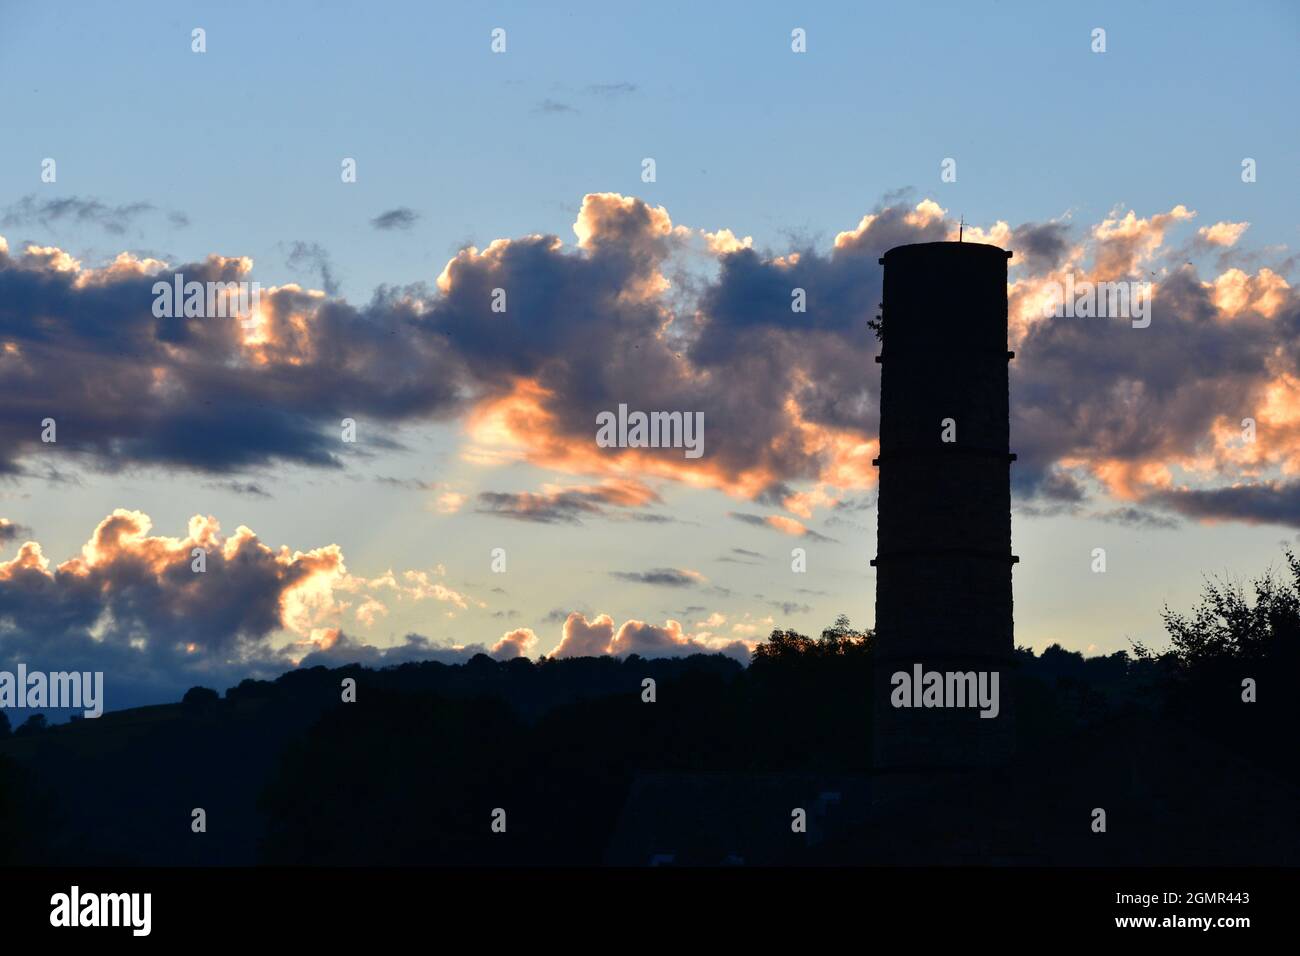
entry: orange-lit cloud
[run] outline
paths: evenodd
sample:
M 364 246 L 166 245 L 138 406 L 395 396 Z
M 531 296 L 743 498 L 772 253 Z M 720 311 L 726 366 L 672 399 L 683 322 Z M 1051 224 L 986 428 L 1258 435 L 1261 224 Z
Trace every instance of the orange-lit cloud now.
M 1222 247 L 1230 247 L 1236 244 L 1249 226 L 1249 222 L 1229 222 L 1223 221 L 1197 230 L 1197 235 L 1209 244 Z
M 567 657 L 638 654 L 645 657 L 684 656 L 694 653 L 723 653 L 746 660 L 752 646 L 736 639 L 717 639 L 708 634 L 703 641 L 686 632 L 678 621 L 668 620 L 662 627 L 631 618 L 616 629 L 612 618 L 606 614 L 599 615 L 590 621 L 582 613 L 574 612 L 564 622 L 562 640 L 548 657 Z
M 538 636 L 529 628 L 520 628 L 505 633 L 490 649 L 491 655 L 499 659 L 511 659 L 519 657 L 527 657 L 538 643 Z
M 880 254 L 896 244 L 952 239 L 957 225 L 934 199 L 882 204 L 836 235 L 831 247 L 762 252 L 727 226 L 707 231 L 675 224 L 664 207 L 612 192 L 584 195 L 568 244 L 560 236 L 524 235 L 462 250 L 445 265 L 431 289 L 385 290 L 364 307 L 295 284 L 267 285 L 251 326 L 185 318 L 162 324 L 147 309 L 151 279 L 171 277 L 169 263 L 125 254 L 90 269 L 62 249 L 32 244 L 17 258 L 0 251 L 0 296 L 28 303 L 39 290 L 58 290 L 34 315 L 6 330 L 0 349 L 7 413 L 0 413 L 0 466 L 15 472 L 37 447 L 29 424 L 36 410 L 80 423 L 59 442 L 73 460 L 112 467 L 141 464 L 225 472 L 282 461 L 319 466 L 345 466 L 339 421 L 353 419 L 368 453 L 402 444 L 397 429 L 438 421 L 463 427 L 462 459 L 484 467 L 524 463 L 567 477 L 538 491 L 488 499 L 443 487 L 428 506 L 449 515 L 471 507 L 531 521 L 568 506 L 571 519 L 589 505 L 610 516 L 655 502 L 619 500 L 619 484 L 658 496 L 667 483 L 783 506 L 768 525 L 790 534 L 808 531 L 848 493 L 873 488 L 878 441 L 874 338 L 866 326 L 880 302 Z M 1284 265 L 1257 265 L 1237 250 L 1248 223 L 1224 221 L 1202 227 L 1189 245 L 1170 241 L 1197 214 L 1182 204 L 1155 213 L 1116 208 L 1099 223 L 1071 228 L 1067 216 L 1041 223 L 970 223 L 962 239 L 1013 248 L 1008 289 L 1013 401 L 1017 491 L 1033 493 L 1068 460 L 1095 486 L 1134 500 L 1191 482 L 1233 481 L 1242 466 L 1262 480 L 1287 474 L 1295 455 L 1289 411 L 1297 364 L 1291 353 L 1298 297 Z M 1042 301 L 1066 280 L 1151 282 L 1155 319 L 1143 332 L 1045 318 Z M 620 406 L 704 416 L 704 455 L 691 460 L 678 448 L 602 448 L 595 443 L 596 415 Z M 247 279 L 253 267 L 248 257 L 215 255 L 174 269 L 197 281 Z M 674 289 L 675 258 L 708 254 L 711 276 Z M 334 589 L 315 585 L 292 600 L 297 618 L 316 617 Z M 1205 278 L 1185 256 L 1216 253 L 1252 262 L 1251 271 L 1222 262 Z M 1261 443 L 1248 451 L 1232 443 L 1233 423 L 1254 414 Z M 97 354 L 94 376 L 60 373 L 67 361 Z M 497 290 L 508 296 L 508 308 L 491 307 Z

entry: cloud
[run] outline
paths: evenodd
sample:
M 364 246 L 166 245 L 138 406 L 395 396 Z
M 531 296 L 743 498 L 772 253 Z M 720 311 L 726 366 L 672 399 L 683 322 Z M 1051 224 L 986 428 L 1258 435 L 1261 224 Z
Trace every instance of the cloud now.
M 737 237 L 730 229 L 721 229 L 713 233 L 702 232 L 703 237 L 710 252 L 715 255 L 722 256 L 744 249 L 752 248 L 753 240 L 751 236 L 746 236 L 742 239 Z
M 1017 227 L 1009 240 L 1009 247 L 1014 252 L 1018 267 L 1022 265 L 1028 273 L 1035 274 L 1052 271 L 1062 263 L 1069 249 L 1067 224 L 1055 221 L 1041 223 L 1027 223 Z
M 428 491 L 436 490 L 440 487 L 439 483 L 415 478 L 400 478 L 389 476 L 378 476 L 374 479 L 379 483 L 407 490 Z
M 155 318 L 153 285 L 181 272 L 188 281 L 247 281 L 251 260 L 216 257 L 170 270 L 161 263 L 120 257 L 104 270 L 85 269 L 60 251 L 30 247 L 21 258 L 0 252 L 0 473 L 31 472 L 18 461 L 47 462 L 57 447 L 60 468 L 77 463 L 110 470 L 142 465 L 221 473 L 282 461 L 339 468 L 345 449 L 392 441 L 365 428 L 366 418 L 391 423 L 449 413 L 458 402 L 458 374 L 439 337 L 425 335 L 414 320 L 409 305 L 378 301 L 362 311 L 291 286 L 263 288 L 258 326 L 245 330 L 236 318 Z M 45 445 L 30 424 L 49 417 L 57 422 L 57 446 Z M 359 446 L 344 446 L 339 425 L 346 416 L 362 423 Z
M 1300 529 L 1300 481 L 1272 481 L 1248 483 L 1208 489 L 1174 488 L 1151 495 L 1149 500 L 1170 508 L 1186 516 L 1208 522 L 1230 520 L 1253 524 L 1278 524 Z
M 1150 260 L 1163 243 L 1167 231 L 1179 222 L 1194 218 L 1196 213 L 1179 204 L 1166 213 L 1156 213 L 1147 218 L 1138 217 L 1131 208 L 1120 215 L 1120 209 L 1114 210 L 1100 223 L 1093 227 L 1092 236 L 1095 240 L 1093 270 L 1099 279 L 1112 280 L 1128 277 L 1140 270 L 1141 264 Z
M 438 496 L 436 504 L 436 510 L 442 514 L 453 514 L 459 512 L 468 497 L 463 493 L 449 490 L 442 493 Z
M 267 498 L 274 497 L 260 485 L 255 482 L 247 482 L 231 480 L 212 482 L 207 486 L 215 489 L 227 491 L 235 494 L 252 497 L 262 497 Z
M 665 568 L 657 568 L 644 572 L 610 571 L 610 575 L 618 579 L 631 582 L 667 587 L 692 587 L 707 583 L 707 579 L 699 572 L 687 569 Z
M 401 230 L 407 230 L 413 227 L 420 217 L 416 211 L 405 207 L 399 207 L 384 212 L 372 219 L 371 224 L 374 228 L 382 231 Z
M 112 206 L 93 198 L 71 197 L 45 199 L 29 194 L 6 207 L 4 214 L 0 218 L 0 225 L 7 227 L 38 224 L 45 227 L 56 226 L 66 221 L 81 227 L 95 225 L 114 235 L 121 235 L 141 216 L 156 209 L 151 203 L 137 202 Z
M 1147 510 L 1129 506 L 1095 514 L 1091 516 L 1105 522 L 1143 529 L 1167 530 L 1179 528 L 1182 523 L 1174 518 Z
M 285 262 L 291 270 L 305 270 L 313 272 L 319 276 L 322 288 L 327 295 L 334 296 L 338 294 L 339 286 L 328 252 L 318 243 L 313 242 L 295 241 L 290 246 Z
M 535 107 L 534 112 L 553 114 L 568 113 L 576 113 L 580 111 L 569 105 L 549 98 L 543 100 Z
M 612 509 L 629 509 L 660 501 L 659 496 L 646 485 L 630 480 L 610 480 L 599 486 L 547 486 L 540 492 L 507 493 L 483 492 L 478 495 L 479 513 L 538 523 L 558 523 L 581 524 L 584 518 L 609 516 Z
M 296 552 L 268 547 L 246 526 L 224 536 L 214 518 L 195 515 L 182 538 L 151 535 L 151 520 L 142 512 L 118 509 L 99 524 L 79 554 L 53 567 L 37 542 L 27 541 L 12 560 L 0 563 L 0 659 L 56 669 L 103 670 L 108 675 L 107 694 L 141 687 L 176 690 L 205 679 L 230 679 L 261 670 L 285 669 L 293 656 L 290 644 L 272 641 L 281 634 L 311 641 L 325 634 L 322 624 L 334 612 L 333 585 L 346 574 L 341 551 L 334 545 Z M 194 549 L 202 551 L 207 565 L 201 573 L 194 570 Z
M 349 664 L 359 664 L 371 667 L 381 667 L 413 662 L 432 661 L 450 665 L 463 664 L 478 654 L 488 654 L 488 648 L 481 644 L 450 646 L 436 643 L 429 638 L 415 633 L 407 634 L 400 644 L 382 647 L 355 639 L 342 632 L 334 632 L 328 642 L 324 642 L 302 659 L 299 666 L 306 668 L 318 666 L 337 667 Z
M 799 521 L 780 515 L 763 516 L 741 512 L 730 512 L 729 516 L 734 519 L 750 525 L 772 529 L 794 537 L 806 537 L 811 540 L 823 542 L 831 542 L 835 540 L 808 528 Z
M 733 563 L 749 565 L 754 565 L 761 564 L 764 556 L 760 553 L 741 548 L 732 548 L 728 554 L 720 556 L 716 560 L 721 563 Z
M 608 614 L 599 615 L 589 622 L 584 614 L 577 612 L 571 612 L 564 622 L 561 641 L 549 656 L 554 657 L 569 657 L 598 656 L 608 654 L 614 635 L 614 622 Z
M 1166 510 L 1201 519 L 1272 520 L 1290 524 L 1300 517 L 1289 488 L 1300 452 L 1300 359 L 1281 344 L 1300 330 L 1300 303 L 1291 284 L 1265 266 L 1252 274 L 1233 268 L 1204 281 L 1190 263 L 1166 260 L 1180 250 L 1165 244 L 1165 233 L 1195 215 L 1180 205 L 1146 217 L 1114 213 L 1091 231 L 1092 240 L 1073 247 L 1058 271 L 1032 279 L 1018 273 L 1010 291 L 1016 359 L 1012 364 L 1012 448 L 1020 457 L 1012 469 L 1014 489 L 1022 501 L 1047 500 L 1040 513 L 1074 512 L 1094 489 L 1128 506 L 1143 506 L 1150 527 L 1156 510 Z M 1069 273 L 1078 281 L 1137 279 L 1152 282 L 1151 325 L 1138 330 L 1124 320 L 1047 319 L 1028 305 L 1045 281 L 1061 281 Z M 1254 421 L 1261 440 L 1243 439 L 1244 418 Z
M 337 583 L 338 589 L 363 595 L 388 595 L 399 601 L 409 600 L 415 602 L 431 600 L 449 604 L 459 610 L 467 610 L 472 605 L 482 608 L 486 607 L 485 603 L 471 598 L 431 579 L 429 570 L 408 569 L 399 575 L 390 569 L 378 576 L 370 579 L 349 574 Z M 445 569 L 440 564 L 431 573 L 436 576 L 445 575 Z M 447 616 L 454 616 L 455 611 L 450 611 Z
M 118 508 L 100 522 L 78 554 L 54 565 L 36 541 L 26 541 L 11 560 L 0 562 L 0 664 L 23 662 L 33 669 L 105 671 L 110 709 L 174 698 L 194 684 L 233 683 L 245 677 L 271 677 L 318 653 L 362 647 L 345 641 L 341 626 L 346 616 L 367 627 L 388 612 L 379 597 L 400 601 L 436 601 L 457 609 L 484 605 L 431 579 L 427 571 L 412 570 L 368 580 L 348 573 L 340 546 L 331 543 L 304 551 L 269 547 L 246 525 L 227 535 L 212 516 L 194 515 L 182 536 L 155 535 L 147 513 Z M 428 643 L 407 643 L 406 653 L 424 652 Z
M 15 523 L 6 518 L 0 518 L 0 548 L 22 536 L 30 534 L 30 529 L 20 524 Z
M 810 605 L 797 602 L 769 600 L 767 603 L 771 606 L 780 610 L 786 616 L 809 613 L 813 610 Z
M 751 646 L 739 640 L 696 640 L 686 633 L 677 621 L 670 620 L 662 627 L 633 619 L 627 621 L 616 630 L 612 617 L 602 613 L 592 621 L 576 611 L 565 620 L 562 639 L 549 657 L 571 657 L 636 654 L 650 658 L 686 656 L 697 653 L 721 653 L 748 662 Z
M 629 82 L 623 81 L 598 84 L 590 84 L 584 89 L 587 93 L 599 96 L 619 96 L 626 95 L 636 92 L 638 86 Z
M 532 649 L 539 642 L 536 635 L 530 628 L 519 628 L 506 633 L 492 647 L 489 653 L 494 657 L 500 660 L 507 660 L 522 657 L 527 657 Z
M 823 250 L 811 245 L 768 251 L 730 242 L 711 250 L 660 206 L 609 192 L 585 195 L 568 244 L 554 235 L 530 235 L 463 249 L 446 264 L 433 287 L 381 288 L 362 306 L 291 285 L 265 287 L 256 328 L 210 319 L 155 319 L 151 285 L 178 272 L 198 281 L 246 279 L 253 266 L 247 258 L 218 256 L 178 266 L 125 255 L 94 269 L 54 246 L 0 252 L 0 473 L 39 475 L 54 456 L 31 423 L 57 419 L 59 469 L 153 467 L 227 474 L 284 462 L 341 469 L 377 447 L 397 447 L 402 427 L 454 421 L 464 427 L 463 460 L 485 466 L 525 463 L 580 480 L 531 493 L 484 492 L 478 509 L 526 521 L 576 523 L 598 515 L 652 521 L 666 516 L 607 499 L 606 482 L 662 480 L 783 508 L 796 515 L 738 518 L 798 536 L 820 537 L 806 525 L 819 511 L 874 490 L 879 408 L 875 337 L 866 326 L 882 296 L 879 255 L 896 244 L 947 239 L 955 224 L 934 200 L 882 202 Z M 1013 481 L 1021 503 L 1080 503 L 1089 492 L 1168 509 L 1156 492 L 1228 490 L 1247 479 L 1289 511 L 1284 489 L 1300 467 L 1300 359 L 1290 347 L 1300 333 L 1300 301 L 1282 263 L 1260 264 L 1202 276 L 1166 240 L 1196 215 L 1178 204 L 1165 211 L 1114 210 L 1092 227 L 1065 222 L 971 225 L 969 236 L 1007 241 L 1017 253 L 1010 276 Z M 623 403 L 630 408 L 703 413 L 707 436 L 702 459 L 684 459 L 680 449 L 600 448 L 594 442 L 596 416 Z M 1143 330 L 1122 321 L 1043 318 L 1043 292 L 1069 274 L 1079 281 L 1152 281 L 1152 324 Z M 363 442 L 347 447 L 338 438 L 341 418 L 356 419 Z M 1261 440 L 1247 445 L 1235 437 L 1244 416 L 1257 419 Z M 706 278 L 678 279 L 701 255 L 711 268 Z M 805 314 L 789 308 L 796 287 L 808 294 Z M 492 312 L 493 289 L 509 293 L 506 312 Z M 1206 227 L 1220 239 L 1238 222 Z
M 1197 230 L 1197 238 L 1204 246 L 1219 247 L 1230 247 L 1235 245 L 1249 226 L 1248 222 L 1235 222 L 1222 221 Z

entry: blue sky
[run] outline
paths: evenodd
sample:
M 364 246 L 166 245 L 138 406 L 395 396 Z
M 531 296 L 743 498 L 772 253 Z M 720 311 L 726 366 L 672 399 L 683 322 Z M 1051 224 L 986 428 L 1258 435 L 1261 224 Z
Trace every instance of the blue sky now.
M 253 259 L 252 280 L 323 289 L 327 262 L 333 300 L 363 311 L 379 286 L 428 288 L 461 248 L 538 234 L 560 236 L 565 255 L 580 256 L 573 228 L 588 193 L 640 198 L 694 236 L 664 261 L 684 328 L 704 291 L 742 280 L 702 247 L 701 229 L 748 237 L 764 262 L 800 249 L 830 259 L 836 238 L 870 214 L 937 202 L 944 219 L 914 228 L 917 239 L 959 217 L 987 232 L 1053 222 L 1091 257 L 1098 224 L 1134 213 L 1136 234 L 1158 238 L 1157 248 L 1125 263 L 1164 280 L 1191 261 L 1198 281 L 1167 293 L 1171 314 L 1232 268 L 1256 284 L 1264 267 L 1287 283 L 1279 305 L 1247 305 L 1251 362 L 1275 346 L 1291 358 L 1300 209 L 1294 180 L 1300 157 L 1295 112 L 1300 11 L 1280 2 L 1231 11 L 1209 4 L 992 5 L 740 4 L 216 4 L 42 5 L 0 5 L 0 228 L 15 262 L 25 245 L 56 246 L 95 269 L 124 251 L 177 266 L 218 255 Z M 418 571 L 464 601 L 352 583 L 299 630 L 278 626 L 265 640 L 307 642 L 340 628 L 355 642 L 387 649 L 414 631 L 441 645 L 492 645 L 513 628 L 535 631 L 534 655 L 555 648 L 567 613 L 642 621 L 714 644 L 760 639 L 773 625 L 815 632 L 843 611 L 864 626 L 874 617 L 872 488 L 831 490 L 859 510 L 801 515 L 719 484 L 662 474 L 644 478 L 660 521 L 633 519 L 622 504 L 548 523 L 484 513 L 482 494 L 545 494 L 546 487 L 591 488 L 611 478 L 528 450 L 516 463 L 488 465 L 468 453 L 475 403 L 418 415 L 360 416 L 366 439 L 330 469 L 278 458 L 208 470 L 92 449 L 24 447 L 0 493 L 0 516 L 26 529 L 3 544 L 2 562 L 31 538 L 54 565 L 73 557 L 116 507 L 148 514 L 154 536 L 183 536 L 191 514 L 214 515 L 226 535 L 245 524 L 271 549 L 338 546 L 354 579 Z M 1206 573 L 1253 574 L 1276 562 L 1300 521 L 1285 504 L 1251 515 L 1170 508 L 1155 484 L 1123 497 L 1093 473 L 1090 499 L 1074 509 L 1027 493 L 1016 499 L 1016 641 L 1110 653 L 1133 637 L 1159 643 L 1161 604 L 1187 607 Z M 1198 454 L 1183 411 L 1231 393 L 1259 400 L 1288 381 L 1279 367 L 1230 383 L 1187 380 L 1150 410 L 1178 434 L 1137 451 L 1118 440 L 1094 460 L 1129 454 L 1148 462 Z M 1192 339 L 1130 339 L 1142 365 L 1060 382 L 1067 399 L 1043 416 L 1090 401 L 1104 412 L 1107 388 L 1144 377 L 1149 396 L 1166 385 L 1150 352 Z M 1290 424 L 1275 407 L 1275 449 L 1249 473 L 1234 474 L 1222 453 L 1194 487 L 1220 489 L 1262 479 L 1289 502 Z M 816 541 L 807 575 L 790 574 L 791 537 L 733 516 L 781 514 L 835 541 Z M 611 576 L 683 568 L 701 577 L 664 587 Z M 100 217 L 40 214 L 50 200 L 102 203 Z M 1229 245 L 1194 244 L 1198 228 L 1250 223 Z M 377 230 L 371 221 L 397 208 L 415 214 L 410 229 Z M 1054 450 L 1048 459 L 1087 471 L 1091 453 Z M 508 549 L 510 571 L 494 575 L 486 557 L 494 546 Z M 386 606 L 367 626 L 356 614 L 368 596 Z M 1089 572 L 1094 547 L 1108 548 L 1108 573 Z M 879 379 L 866 350 L 860 376 L 872 394 Z M 808 53 L 791 53 L 790 30 L 806 29 Z M 342 158 L 357 159 L 357 183 L 340 182 Z M 1242 157 L 1258 161 L 1258 182 L 1241 182 Z M 40 182 L 43 158 L 57 159 L 57 183 Z M 957 159 L 957 182 L 939 181 L 943 158 Z M 192 28 L 206 29 L 207 53 L 191 52 Z M 507 52 L 489 50 L 494 27 L 507 30 Z M 1090 51 L 1092 28 L 1106 29 L 1106 53 Z M 641 181 L 642 158 L 656 159 L 656 182 Z M 1037 353 L 1058 362 L 1064 344 L 1047 342 Z M 1129 506 L 1157 521 L 1112 518 Z M 817 485 L 792 473 L 785 493 Z M 1196 214 L 1157 226 L 1178 205 Z M 505 383 L 476 372 L 479 390 Z M 58 368 L 78 374 L 73 353 Z
M 377 283 L 424 281 L 463 241 L 544 231 L 566 236 L 583 193 L 607 190 L 642 195 L 688 223 L 752 234 L 759 243 L 778 244 L 787 233 L 827 237 L 854 224 L 886 190 L 937 185 L 939 159 L 957 157 L 961 174 L 939 199 L 972 221 L 1043 219 L 1071 210 L 1091 222 L 1119 202 L 1154 210 L 1190 202 L 1205 219 L 1249 218 L 1256 243 L 1296 243 L 1297 226 L 1285 179 L 1300 160 L 1300 133 L 1285 118 L 1294 102 L 1300 12 L 1288 4 L 1260 4 L 1234 15 L 1213 4 L 994 5 L 944 4 L 565 4 L 565 13 L 530 4 L 142 4 L 127 18 L 93 5 L 5 4 L 0 49 L 7 104 L 0 177 L 19 193 L 43 156 L 62 157 L 60 189 L 182 208 L 201 229 L 142 228 L 137 240 L 186 257 L 235 248 L 270 268 L 285 237 L 308 236 L 332 251 L 349 298 L 366 297 Z M 398 206 L 421 210 L 423 221 L 411 232 L 360 242 L 375 211 Z M 1261 159 L 1261 188 L 1243 191 L 1235 173 L 1243 154 Z M 338 189 L 338 158 L 359 159 L 357 189 Z M 652 191 L 640 182 L 640 158 L 655 156 L 660 176 Z M 491 56 L 488 34 L 497 25 L 508 30 L 508 53 Z M 198 24 L 208 30 L 208 53 L 191 54 L 188 31 Z M 808 30 L 809 54 L 789 54 L 791 27 Z M 1096 25 L 1107 29 L 1107 53 L 1091 54 L 1088 35 Z M 593 94 L 591 87 L 633 84 L 632 93 Z M 546 101 L 570 106 L 573 113 L 541 112 Z

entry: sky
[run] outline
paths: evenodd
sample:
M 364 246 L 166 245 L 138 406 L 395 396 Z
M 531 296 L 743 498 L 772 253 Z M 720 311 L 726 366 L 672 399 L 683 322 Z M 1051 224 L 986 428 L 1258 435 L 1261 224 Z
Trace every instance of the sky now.
M 879 366 L 872 332 L 883 251 L 898 244 L 963 237 L 1014 250 L 1009 278 L 1012 422 L 1016 643 L 1099 654 L 1162 641 L 1161 608 L 1189 609 L 1208 574 L 1245 580 L 1279 564 L 1300 530 L 1300 341 L 1297 69 L 1300 11 L 1281 2 L 1228 11 L 1208 4 L 694 4 L 169 3 L 44 5 L 3 2 L 0 17 L 0 665 L 106 670 L 108 708 L 173 699 L 194 683 L 221 687 L 304 663 L 583 653 L 747 653 L 775 626 L 815 634 L 842 612 L 863 628 L 873 623 Z M 597 447 L 594 418 L 618 407 L 703 413 L 705 453 Z M 1044 292 L 1065 279 L 1152 282 L 1152 322 L 1043 317 Z M 178 274 L 201 281 L 257 281 L 263 293 L 255 321 L 154 316 L 154 282 Z M 807 312 L 790 311 L 793 287 L 807 289 Z M 208 552 L 202 576 L 190 567 L 195 546 Z

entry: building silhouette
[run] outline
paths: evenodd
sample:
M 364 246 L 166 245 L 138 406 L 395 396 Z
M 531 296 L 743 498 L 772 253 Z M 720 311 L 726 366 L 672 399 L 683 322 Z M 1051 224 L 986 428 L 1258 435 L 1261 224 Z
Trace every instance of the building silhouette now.
M 936 242 L 899 246 L 885 253 L 881 326 L 881 397 L 877 558 L 871 562 L 877 571 L 874 761 L 877 770 L 927 770 L 997 765 L 1009 757 L 1013 744 L 1010 665 L 1013 652 L 1012 565 L 1018 560 L 1011 552 L 1009 418 L 1007 263 L 1013 253 L 985 243 Z M 924 673 L 998 675 L 997 717 L 981 717 L 978 706 L 956 707 L 950 695 L 943 706 L 896 707 L 900 672 L 912 677 L 918 664 Z M 945 680 L 945 692 L 968 688 L 968 681 Z

